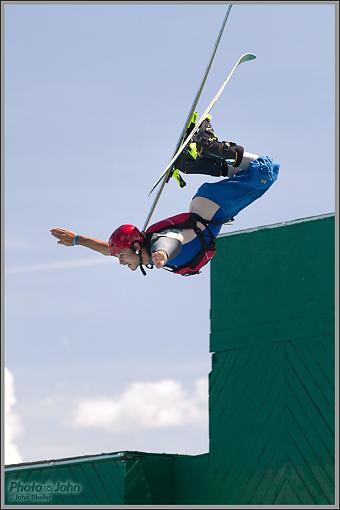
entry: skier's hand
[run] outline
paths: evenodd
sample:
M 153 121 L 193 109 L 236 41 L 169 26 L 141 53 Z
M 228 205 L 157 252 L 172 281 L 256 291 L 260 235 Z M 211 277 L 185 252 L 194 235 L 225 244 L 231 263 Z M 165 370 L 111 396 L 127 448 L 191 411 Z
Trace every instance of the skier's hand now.
M 73 246 L 74 238 L 76 234 L 73 232 L 69 230 L 61 228 L 52 228 L 50 231 L 52 235 L 58 239 L 58 244 L 61 244 L 65 246 Z
M 167 253 L 163 250 L 159 250 L 152 253 L 152 260 L 157 269 L 161 268 L 166 264 L 168 257 Z

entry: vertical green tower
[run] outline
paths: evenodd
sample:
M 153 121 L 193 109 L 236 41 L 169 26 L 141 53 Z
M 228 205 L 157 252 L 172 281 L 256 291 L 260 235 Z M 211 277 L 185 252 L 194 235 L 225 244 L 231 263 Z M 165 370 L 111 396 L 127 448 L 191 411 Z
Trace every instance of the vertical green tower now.
M 210 349 L 213 354 L 209 394 L 210 434 L 210 469 L 209 488 L 211 504 L 278 505 L 291 505 L 334 504 L 334 281 L 334 240 L 335 234 L 334 215 L 325 215 L 218 237 L 218 250 L 212 266 L 211 291 L 211 330 Z

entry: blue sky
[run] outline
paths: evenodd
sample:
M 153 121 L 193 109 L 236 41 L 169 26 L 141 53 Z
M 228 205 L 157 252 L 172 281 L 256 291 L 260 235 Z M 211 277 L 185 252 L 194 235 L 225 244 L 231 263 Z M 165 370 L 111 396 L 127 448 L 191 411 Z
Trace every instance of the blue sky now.
M 125 450 L 197 454 L 208 451 L 207 378 L 210 369 L 209 336 L 210 280 L 207 266 L 199 277 L 184 278 L 153 269 L 146 277 L 119 266 L 114 260 L 78 246 L 71 249 L 58 245 L 48 230 L 58 226 L 104 240 L 121 223 L 133 223 L 142 228 L 152 202 L 147 191 L 168 163 L 202 77 L 228 4 L 8 4 L 4 5 L 4 163 L 3 179 L 5 250 L 5 363 L 8 370 L 8 463 Z M 335 211 L 335 4 L 238 4 L 233 7 L 197 110 L 202 113 L 239 56 L 246 52 L 256 53 L 257 59 L 239 67 L 213 111 L 212 123 L 218 138 L 235 141 L 251 152 L 270 155 L 281 164 L 279 179 L 264 196 L 239 214 L 232 226 L 222 227 L 226 233 Z M 166 186 L 152 221 L 185 211 L 203 178 L 192 176 L 181 191 L 173 181 Z

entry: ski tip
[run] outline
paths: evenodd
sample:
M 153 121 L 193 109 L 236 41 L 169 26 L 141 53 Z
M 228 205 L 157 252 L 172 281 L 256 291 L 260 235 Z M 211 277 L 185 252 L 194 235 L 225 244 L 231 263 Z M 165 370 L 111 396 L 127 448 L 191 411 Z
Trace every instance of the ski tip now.
M 246 61 L 252 60 L 256 58 L 256 55 L 255 55 L 251 53 L 245 53 L 247 54 L 243 54 L 240 58 L 239 64 L 240 63 L 242 63 Z

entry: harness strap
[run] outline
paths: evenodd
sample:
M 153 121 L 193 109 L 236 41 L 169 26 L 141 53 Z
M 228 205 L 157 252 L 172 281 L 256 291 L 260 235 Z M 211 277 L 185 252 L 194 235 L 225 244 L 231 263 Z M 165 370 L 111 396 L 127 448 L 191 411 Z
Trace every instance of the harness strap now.
M 196 213 L 189 213 L 189 217 L 184 221 L 173 226 L 185 229 L 188 228 L 192 228 L 201 242 L 201 248 L 194 258 L 189 262 L 180 266 L 173 266 L 169 265 L 162 268 L 168 271 L 181 274 L 184 276 L 188 276 L 200 273 L 199 269 L 195 271 L 190 271 L 197 267 L 207 254 L 206 260 L 207 259 L 201 267 L 207 263 L 213 257 L 216 250 L 216 238 L 209 227 L 209 225 L 220 225 L 234 220 L 234 218 L 224 218 L 223 220 L 215 221 L 205 219 Z M 198 226 L 198 222 L 203 224 L 207 230 L 210 238 L 207 243 L 203 230 Z M 147 244 L 151 240 L 151 236 L 155 232 L 151 232 L 146 235 Z M 181 270 L 186 269 L 187 267 L 189 271 L 185 273 L 181 272 Z M 145 276 L 145 271 L 141 264 L 141 270 Z M 149 268 L 149 264 L 145 266 Z M 141 254 L 140 256 L 140 262 L 141 260 Z M 151 269 L 153 266 L 151 263 Z
M 196 267 L 204 258 L 206 254 L 210 253 L 211 256 L 207 256 L 207 260 L 202 266 L 206 264 L 212 257 L 212 253 L 216 251 L 215 244 L 216 239 L 209 227 L 211 223 L 215 224 L 216 223 L 205 219 L 196 213 L 191 213 L 190 217 L 186 223 L 192 223 L 188 226 L 193 229 L 199 239 L 201 244 L 201 248 L 194 258 L 189 262 L 180 266 L 172 266 L 164 267 L 163 269 L 186 276 L 197 274 L 200 272 L 199 269 L 195 271 L 189 271 Z M 207 228 L 210 239 L 208 243 L 205 238 L 204 233 L 201 228 L 197 224 L 198 222 L 202 223 Z M 180 271 L 187 267 L 190 270 L 184 274 Z M 216 222 L 217 225 L 220 222 Z

